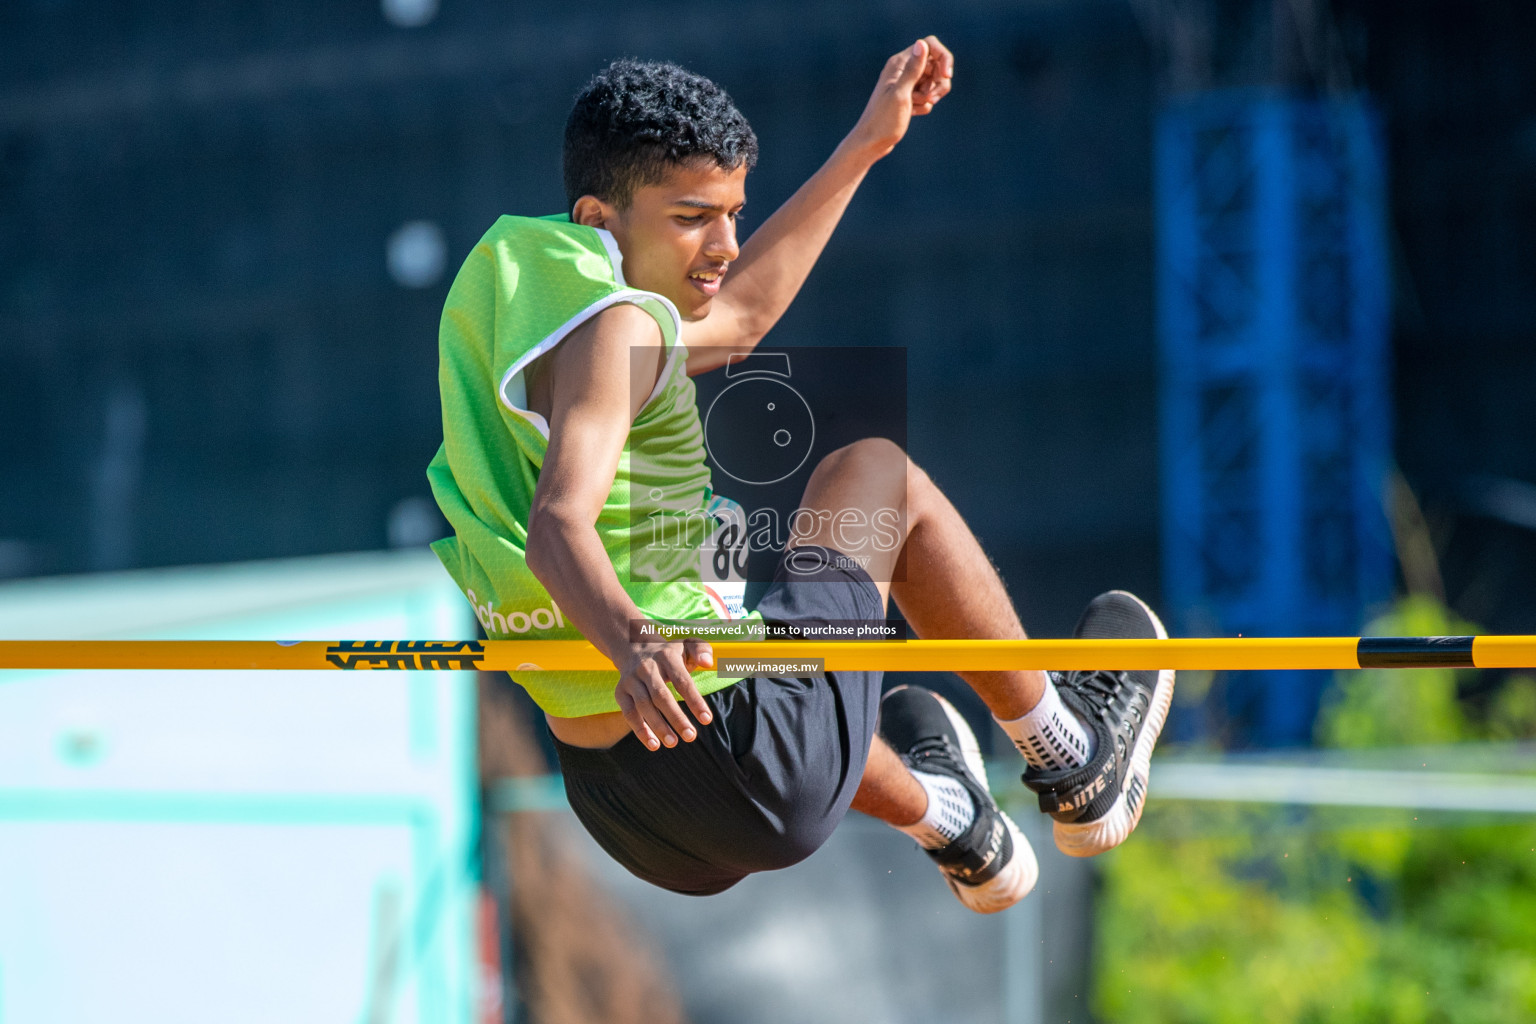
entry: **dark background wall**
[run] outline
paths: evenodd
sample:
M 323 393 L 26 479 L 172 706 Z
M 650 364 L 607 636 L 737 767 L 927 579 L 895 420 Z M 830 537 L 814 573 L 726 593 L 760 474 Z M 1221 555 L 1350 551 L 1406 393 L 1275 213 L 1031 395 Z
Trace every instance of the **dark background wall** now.
M 1350 10 L 1366 40 L 1362 77 L 1385 111 L 1391 167 L 1392 216 L 1397 234 L 1395 361 L 1398 459 L 1425 505 L 1441 557 L 1448 598 L 1460 613 L 1498 632 L 1536 632 L 1536 353 L 1536 60 L 1536 7 L 1507 0 L 1458 6 L 1420 1 L 1409 3 L 1356 3 Z
M 0 9 L 0 576 L 60 573 L 381 547 L 417 537 L 424 467 L 440 438 L 435 373 L 436 318 L 454 268 L 496 215 L 559 210 L 559 133 L 570 97 L 605 60 L 624 54 L 675 59 L 724 83 L 759 132 L 764 157 L 749 181 L 749 230 L 809 175 L 858 116 L 883 58 L 922 32 L 937 32 L 959 56 L 956 91 L 870 176 L 800 299 L 770 339 L 784 345 L 900 345 L 908 348 L 910 449 L 971 520 L 1001 567 L 1033 631 L 1063 635 L 1088 596 L 1113 584 L 1158 594 L 1151 124 L 1161 94 L 1179 86 L 1166 15 L 1198 4 L 1098 0 L 842 6 L 776 1 L 698 11 L 649 1 L 532 6 L 449 0 L 424 28 L 398 28 L 372 3 L 231 6 L 32 0 Z M 1536 482 L 1536 65 L 1528 59 L 1536 16 L 1516 2 L 1455 5 L 1344 0 L 1325 10 L 1342 67 L 1375 93 L 1388 129 L 1397 266 L 1397 457 L 1427 507 L 1453 603 L 1492 629 L 1536 632 L 1536 531 L 1518 526 L 1520 501 L 1489 504 L 1479 475 Z M 1204 85 L 1242 84 L 1271 75 L 1268 4 L 1211 6 L 1207 31 L 1228 42 Z M 402 287 L 385 266 L 389 236 L 411 220 L 440 226 L 448 267 L 429 287 Z M 1299 75 L 1299 88 L 1327 87 L 1324 75 Z

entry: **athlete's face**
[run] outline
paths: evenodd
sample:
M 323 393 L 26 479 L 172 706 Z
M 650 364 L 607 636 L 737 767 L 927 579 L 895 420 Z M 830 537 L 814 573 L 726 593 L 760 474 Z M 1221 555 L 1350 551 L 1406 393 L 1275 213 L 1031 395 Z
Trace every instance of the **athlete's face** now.
M 624 275 L 629 286 L 661 294 L 673 302 L 684 320 L 697 320 L 707 316 L 729 266 L 739 255 L 736 233 L 736 218 L 744 203 L 745 165 L 725 171 L 707 157 L 674 167 L 662 182 L 637 189 L 628 208 L 621 210 L 587 196 L 578 201 L 574 214 L 576 221 L 611 230 L 622 254 Z

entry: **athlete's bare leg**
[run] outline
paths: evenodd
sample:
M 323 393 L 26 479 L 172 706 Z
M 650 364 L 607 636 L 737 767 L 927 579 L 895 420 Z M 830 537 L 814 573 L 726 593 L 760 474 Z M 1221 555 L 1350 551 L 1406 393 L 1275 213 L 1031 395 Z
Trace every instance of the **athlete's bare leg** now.
M 882 738 L 875 735 L 860 785 L 851 804 L 851 808 L 896 826 L 912 825 L 922 818 L 927 808 L 927 797 L 924 790 L 898 756 Z
M 932 639 L 1023 639 L 1025 633 L 998 574 L 964 520 L 924 471 L 917 467 L 897 445 L 885 439 L 866 439 L 840 449 L 823 458 L 808 483 L 795 524 L 795 543 L 819 544 L 859 559 L 875 582 L 884 603 L 893 598 L 917 637 Z M 909 824 L 922 815 L 927 800 L 892 750 L 877 738 L 854 807 L 894 824 Z M 1040 671 L 961 672 L 996 717 L 1005 721 L 1023 716 L 1038 704 L 1048 680 Z M 874 524 L 883 512 L 895 529 L 872 525 L 860 529 L 859 522 Z

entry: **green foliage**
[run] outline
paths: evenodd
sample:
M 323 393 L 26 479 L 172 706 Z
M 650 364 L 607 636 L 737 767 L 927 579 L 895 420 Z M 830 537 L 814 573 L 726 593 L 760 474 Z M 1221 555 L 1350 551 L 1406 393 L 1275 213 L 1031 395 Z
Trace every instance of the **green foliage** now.
M 1536 679 L 1521 675 L 1510 678 L 1498 692 L 1490 703 L 1487 730 L 1489 740 L 1515 740 L 1536 737 Z
M 1536 1020 L 1536 823 L 1516 818 L 1496 821 L 1388 810 L 1329 808 L 1299 809 L 1156 800 L 1155 771 L 1150 805 L 1134 840 L 1101 859 L 1103 886 L 1098 905 L 1095 1008 L 1102 1020 L 1118 1024 L 1496 1024 Z M 1536 679 L 1514 676 L 1476 707 L 1460 697 L 1476 679 L 1471 674 L 1439 671 L 1343 673 L 1319 724 L 1319 742 L 1337 748 L 1393 747 L 1529 737 L 1536 733 Z M 1369 630 L 1382 636 L 1476 633 L 1430 600 L 1408 598 Z
M 1297 1021 L 1357 1021 L 1359 995 L 1351 981 L 1366 971 L 1375 946 L 1374 924 L 1355 911 L 1341 884 L 1328 884 L 1341 867 L 1336 856 L 1320 856 L 1315 833 L 1287 834 L 1281 816 L 1220 805 L 1168 804 L 1141 827 L 1149 832 L 1110 855 L 1099 916 L 1097 1010 L 1104 1019 L 1125 1024 L 1264 1024 Z

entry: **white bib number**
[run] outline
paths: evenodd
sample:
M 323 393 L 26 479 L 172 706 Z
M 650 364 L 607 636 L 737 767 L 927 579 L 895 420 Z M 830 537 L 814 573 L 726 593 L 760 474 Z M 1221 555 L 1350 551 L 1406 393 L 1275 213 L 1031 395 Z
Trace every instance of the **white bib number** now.
M 744 605 L 748 548 L 745 510 L 740 504 L 720 494 L 714 494 L 705 509 L 717 524 L 707 541 L 700 549 L 700 577 L 721 619 L 738 619 L 746 614 Z

